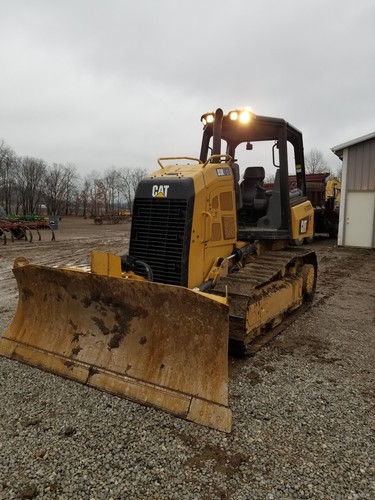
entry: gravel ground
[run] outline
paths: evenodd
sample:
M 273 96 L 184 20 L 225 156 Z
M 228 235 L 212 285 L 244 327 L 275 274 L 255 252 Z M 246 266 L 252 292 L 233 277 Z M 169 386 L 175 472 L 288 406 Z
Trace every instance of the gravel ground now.
M 255 357 L 244 360 L 230 358 L 230 377 L 229 398 L 234 417 L 233 431 L 229 435 L 205 428 L 0 357 L 0 499 L 44 498 L 49 499 L 369 499 L 375 498 L 375 421 L 374 417 L 375 303 L 375 252 L 357 249 L 337 249 L 332 242 L 322 241 L 313 245 L 318 254 L 320 265 L 319 284 L 315 304 Z M 33 242 L 33 252 L 43 260 L 80 259 L 92 245 L 119 250 L 128 234 L 128 227 L 112 229 L 102 226 L 88 236 L 81 228 L 67 245 L 68 231 L 61 230 L 55 246 L 47 242 Z M 4 331 L 16 307 L 15 286 L 7 267 L 15 252 L 27 254 L 32 245 L 16 242 L 0 250 L 0 333 Z

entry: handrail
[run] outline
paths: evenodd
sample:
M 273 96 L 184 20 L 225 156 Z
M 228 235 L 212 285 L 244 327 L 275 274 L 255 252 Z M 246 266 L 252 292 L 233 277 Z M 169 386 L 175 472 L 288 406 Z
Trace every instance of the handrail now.
M 173 160 L 182 160 L 186 159 L 187 160 L 191 160 L 195 161 L 199 163 L 203 163 L 200 159 L 193 157 L 186 156 L 182 156 L 180 157 L 164 157 L 158 158 L 158 160 L 157 161 L 161 168 L 163 169 L 167 168 L 160 162 L 164 161 Z
M 220 158 L 225 158 L 227 161 L 228 162 L 232 161 L 232 157 L 230 155 L 226 154 L 214 154 L 209 157 L 203 165 L 202 168 L 205 168 L 209 162 L 210 163 L 211 163 L 213 159 Z

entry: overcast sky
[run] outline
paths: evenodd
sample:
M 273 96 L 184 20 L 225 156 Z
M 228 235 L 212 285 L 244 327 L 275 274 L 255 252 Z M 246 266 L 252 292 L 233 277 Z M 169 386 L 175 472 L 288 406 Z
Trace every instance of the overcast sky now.
M 19 154 L 41 158 L 50 163 L 74 163 L 82 177 L 94 169 L 101 172 L 110 167 L 143 167 L 150 171 L 157 167 L 156 159 L 161 156 L 199 156 L 202 127 L 199 119 L 203 113 L 221 107 L 225 111 L 248 105 L 258 114 L 284 118 L 304 133 L 305 153 L 314 148 L 319 149 L 334 169 L 341 163 L 329 149 L 338 144 L 375 131 L 375 0 L 187 0 L 0 0 L 0 137 Z

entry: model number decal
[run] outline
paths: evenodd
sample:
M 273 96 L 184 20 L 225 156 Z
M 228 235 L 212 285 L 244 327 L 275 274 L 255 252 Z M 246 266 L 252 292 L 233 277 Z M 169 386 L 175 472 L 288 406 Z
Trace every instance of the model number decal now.
M 152 197 L 167 197 L 169 188 L 169 185 L 154 185 L 152 188 Z
M 230 175 L 230 171 L 229 168 L 217 168 L 216 171 L 217 171 L 217 175 L 220 176 L 228 176 Z

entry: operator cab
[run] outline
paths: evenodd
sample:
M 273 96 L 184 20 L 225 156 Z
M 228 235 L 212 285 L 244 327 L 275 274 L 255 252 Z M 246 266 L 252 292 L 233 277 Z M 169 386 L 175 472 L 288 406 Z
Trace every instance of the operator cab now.
M 291 235 L 290 207 L 306 201 L 306 186 L 302 133 L 282 119 L 254 115 L 248 109 L 236 110 L 224 115 L 220 108 L 215 113 L 206 113 L 201 119 L 204 125 L 200 159 L 203 163 L 211 154 L 216 155 L 221 154 L 221 149 L 225 146 L 225 153 L 232 158 L 231 166 L 233 174 L 237 210 L 238 238 L 242 240 L 267 239 L 285 239 Z M 267 173 L 264 166 L 258 165 L 242 167 L 242 159 L 239 166 L 236 156 L 244 144 L 246 151 L 246 163 L 251 165 L 251 159 L 260 144 L 267 147 Z M 295 175 L 296 187 L 293 191 L 289 190 L 289 174 Z M 294 165 L 288 165 L 288 159 L 294 155 Z

